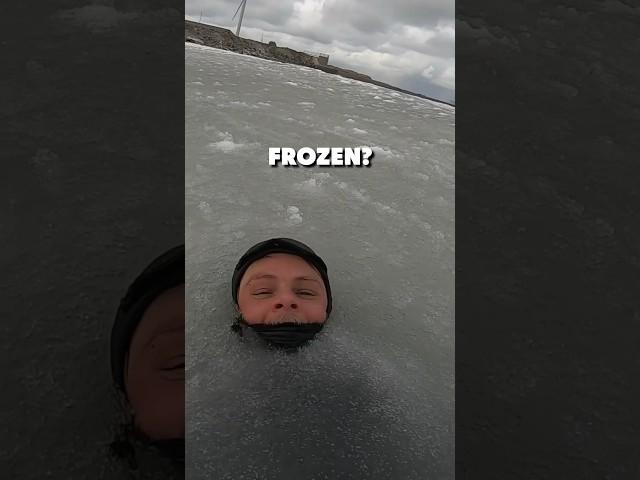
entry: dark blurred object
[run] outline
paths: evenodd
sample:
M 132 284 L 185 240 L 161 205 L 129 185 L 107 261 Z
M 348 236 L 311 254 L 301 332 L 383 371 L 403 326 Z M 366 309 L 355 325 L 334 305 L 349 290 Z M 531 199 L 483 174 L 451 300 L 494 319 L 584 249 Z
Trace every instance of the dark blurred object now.
M 184 242 L 184 2 L 172 2 L 173 12 L 159 12 L 154 5 L 134 16 L 106 1 L 101 5 L 71 0 L 34 6 L 18 3 L 3 4 L 0 50 L 3 60 L 0 145 L 2 158 L 0 217 L 0 263 L 4 277 L 1 332 L 4 369 L 0 412 L 3 429 L 0 450 L 3 477 L 24 479 L 57 478 L 123 479 L 124 462 L 112 462 L 106 450 L 121 415 L 106 368 L 109 363 L 108 344 L 115 306 L 127 282 L 136 274 L 141 259 L 149 259 L 163 247 Z M 144 467 L 156 478 L 175 478 L 179 475 L 151 457 Z
M 111 335 L 111 366 L 113 379 L 117 387 L 126 394 L 124 375 L 127 354 L 133 334 L 148 306 L 163 292 L 185 282 L 185 249 L 183 244 L 169 250 L 151 262 L 129 287 L 119 306 Z

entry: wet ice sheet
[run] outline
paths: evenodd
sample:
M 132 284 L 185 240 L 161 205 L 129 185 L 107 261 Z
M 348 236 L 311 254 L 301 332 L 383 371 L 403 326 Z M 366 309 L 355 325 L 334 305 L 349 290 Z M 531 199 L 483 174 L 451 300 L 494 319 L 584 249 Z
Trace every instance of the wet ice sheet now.
M 187 260 L 188 475 L 192 478 L 248 479 L 453 478 L 453 391 L 454 149 L 455 108 L 311 69 L 193 45 L 186 45 L 186 226 Z M 229 283 L 235 262 L 250 245 L 272 236 L 290 236 L 310 244 L 327 262 L 334 292 L 334 312 L 320 339 L 298 355 L 279 355 L 251 342 L 242 342 L 229 331 L 232 315 Z M 354 146 L 370 145 L 375 151 L 372 168 L 269 168 L 268 146 Z

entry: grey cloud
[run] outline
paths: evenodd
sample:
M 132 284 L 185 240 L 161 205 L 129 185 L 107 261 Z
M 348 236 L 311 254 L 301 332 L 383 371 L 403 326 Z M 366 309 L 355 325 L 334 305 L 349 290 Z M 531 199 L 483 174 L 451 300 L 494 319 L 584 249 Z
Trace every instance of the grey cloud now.
M 455 55 L 455 41 L 456 40 L 440 36 L 436 36 L 435 38 L 421 45 L 418 50 L 419 51 L 428 55 L 453 58 Z
M 434 35 L 426 41 L 418 38 L 413 38 L 409 35 L 403 35 L 403 31 L 397 30 L 393 35 L 385 37 L 385 43 L 377 47 L 382 51 L 397 54 L 401 54 L 408 51 L 413 51 L 425 54 L 430 56 L 444 58 L 453 58 L 455 55 L 455 39 L 445 32 L 436 30 L 429 32 Z
M 336 0 L 334 1 L 326 2 L 323 11 L 323 19 L 330 23 L 348 23 L 355 22 L 363 16 L 371 16 L 373 11 L 378 18 L 384 19 L 383 25 L 387 28 L 396 23 L 420 27 L 428 27 L 436 25 L 440 19 L 454 20 L 454 0 L 404 0 L 400 1 L 378 0 Z M 379 31 L 371 27 L 368 32 Z
M 308 39 L 314 42 L 327 45 L 331 44 L 333 40 L 331 33 L 326 31 L 306 31 L 294 30 L 288 32 L 289 34 Z
M 368 9 L 363 10 L 357 9 L 355 5 L 350 4 L 350 2 L 346 2 L 338 7 L 331 6 L 322 10 L 322 19 L 325 24 L 344 29 L 346 27 L 353 29 L 365 34 L 378 33 L 384 33 L 390 28 L 394 20 L 383 15 L 382 12 Z
M 324 0 L 324 4 L 319 0 L 248 0 L 243 23 L 243 35 L 260 40 L 264 31 L 264 40 L 276 40 L 278 44 L 296 49 L 319 51 L 330 55 L 330 63 L 360 71 L 382 81 L 432 96 L 432 92 L 438 92 L 447 101 L 453 99 L 453 91 L 432 82 L 438 79 L 438 73 L 453 65 L 455 52 L 454 37 L 440 28 L 454 23 L 454 0 Z M 235 30 L 237 20 L 231 20 L 240 0 L 186 0 L 185 8 L 187 16 L 197 20 L 202 10 L 205 22 Z M 364 52 L 387 53 L 399 58 L 392 66 L 382 55 L 360 55 Z M 356 57 L 346 58 L 349 51 L 368 59 L 370 63 L 348 64 Z M 435 74 L 430 80 L 420 73 L 432 65 Z M 309 10 L 302 20 L 297 16 L 303 6 Z M 411 66 L 405 71 L 399 71 L 399 65 Z M 424 64 L 416 64 L 415 60 Z
M 411 75 L 403 77 L 397 86 L 413 92 L 418 92 L 430 97 L 443 100 L 451 103 L 455 103 L 455 91 L 435 84 L 419 74 Z
M 283 26 L 293 14 L 293 9 L 294 1 L 290 0 L 282 1 L 248 0 L 243 24 L 258 20 L 273 27 Z M 234 14 L 239 6 L 240 0 L 186 0 L 185 5 L 186 14 L 196 18 L 203 12 L 203 17 L 215 18 L 226 23 L 231 23 Z M 234 21 L 235 23 L 238 19 L 239 13 Z
M 352 23 L 355 28 L 359 31 L 364 33 L 379 32 L 383 32 L 387 29 L 389 24 L 388 20 L 376 13 L 372 12 L 370 12 L 360 15 L 352 19 Z
M 56 16 L 61 20 L 69 22 L 77 26 L 84 27 L 94 32 L 100 32 L 112 29 L 117 27 L 121 24 L 135 19 L 138 15 L 137 13 L 123 13 L 110 6 L 98 5 L 88 5 L 82 7 L 65 10 L 58 12 Z
M 275 27 L 283 26 L 293 14 L 293 0 L 278 1 L 254 0 L 247 0 L 247 5 L 243 22 L 260 21 Z M 240 4 L 240 0 L 186 0 L 185 5 L 185 10 L 186 14 L 198 18 L 202 9 L 204 17 L 216 18 L 227 23 L 231 23 L 233 15 Z M 239 14 L 233 22 L 237 22 Z

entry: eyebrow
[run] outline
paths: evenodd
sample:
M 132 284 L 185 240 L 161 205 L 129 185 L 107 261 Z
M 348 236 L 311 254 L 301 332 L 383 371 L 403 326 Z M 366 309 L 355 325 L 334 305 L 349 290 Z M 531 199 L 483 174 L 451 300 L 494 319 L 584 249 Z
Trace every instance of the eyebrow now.
M 246 283 L 247 285 L 255 280 L 266 278 L 275 279 L 276 277 L 275 275 L 267 274 L 257 274 L 253 276 L 249 278 L 249 279 Z
M 301 277 L 297 277 L 293 280 L 300 280 L 316 282 L 316 283 L 320 284 L 320 282 L 316 279 L 312 277 L 307 277 L 303 276 Z
M 246 283 L 246 286 L 255 280 L 263 279 L 264 278 L 270 279 L 274 279 L 278 278 L 274 275 L 270 274 L 261 274 L 259 273 L 250 278 Z M 320 284 L 320 282 L 316 279 L 312 277 L 304 276 L 300 276 L 293 279 L 296 280 L 311 281 Z
M 186 334 L 184 327 L 174 327 L 176 328 L 165 329 L 161 329 L 153 333 L 146 343 L 142 347 L 142 349 L 146 349 L 156 340 L 160 337 L 177 334 L 184 333 Z

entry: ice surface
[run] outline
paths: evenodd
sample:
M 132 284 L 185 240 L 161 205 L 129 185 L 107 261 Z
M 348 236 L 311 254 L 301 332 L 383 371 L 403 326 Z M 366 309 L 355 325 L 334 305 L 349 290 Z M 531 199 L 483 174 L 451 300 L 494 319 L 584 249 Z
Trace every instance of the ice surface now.
M 315 70 L 188 44 L 186 48 L 186 136 L 187 352 L 187 477 L 195 479 L 359 479 L 452 479 L 454 443 L 454 136 L 455 108 Z M 271 351 L 250 336 L 241 341 L 229 328 L 233 315 L 230 284 L 234 264 L 250 245 L 273 236 L 290 236 L 310 244 L 328 264 L 335 306 L 329 322 L 317 341 L 293 356 Z M 268 147 L 357 147 L 370 145 L 375 153 L 371 168 L 269 168 Z

